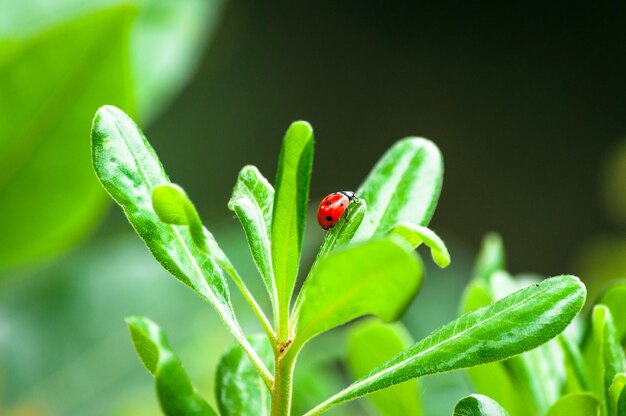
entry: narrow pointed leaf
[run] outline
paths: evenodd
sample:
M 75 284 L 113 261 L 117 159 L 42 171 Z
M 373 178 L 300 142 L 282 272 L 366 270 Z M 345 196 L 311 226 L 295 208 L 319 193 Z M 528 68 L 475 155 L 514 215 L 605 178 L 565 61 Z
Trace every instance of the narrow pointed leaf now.
M 381 158 L 357 191 L 357 195 L 367 201 L 368 211 L 355 237 L 356 240 L 366 240 L 375 235 L 381 236 L 386 234 L 399 224 L 406 223 L 423 226 L 427 225 L 434 212 L 439 196 L 443 180 L 443 160 L 439 150 L 433 143 L 426 139 L 413 137 L 401 140 L 392 146 Z
M 473 394 L 460 399 L 457 403 L 454 409 L 453 416 L 508 416 L 508 413 L 494 400 L 487 396 L 479 394 Z
M 485 280 L 489 278 L 494 271 L 498 270 L 504 270 L 506 265 L 506 256 L 503 243 L 501 237 L 495 233 L 489 233 L 484 237 L 481 248 L 476 260 L 473 275 L 475 278 Z
M 198 393 L 192 385 L 190 380 L 182 365 L 171 349 L 164 333 L 155 323 L 144 317 L 130 317 L 126 319 L 135 348 L 146 368 L 154 378 L 160 405 L 164 413 L 168 416 L 214 416 L 218 415 L 212 408 Z
M 344 214 L 336 224 L 328 231 L 317 255 L 315 263 L 328 255 L 333 251 L 345 246 L 350 243 L 361 224 L 366 213 L 367 209 L 366 201 L 360 199 L 358 203 L 351 203 L 346 214 Z
M 622 390 L 619 396 L 616 407 L 616 415 L 619 416 L 626 416 L 626 385 Z
M 216 374 L 216 396 L 221 416 L 268 416 L 270 412 L 270 393 L 242 348 L 238 345 L 234 345 L 221 357 Z M 273 352 L 266 336 L 260 335 L 250 339 L 250 342 L 268 368 L 273 367 Z
M 619 413 L 618 405 L 620 404 L 619 401 L 620 396 L 626 384 L 626 373 L 618 373 L 614 378 L 609 388 L 608 395 L 608 401 L 607 406 L 609 415 L 615 415 Z
M 555 339 L 525 353 L 508 360 L 505 364 L 515 376 L 516 384 L 520 390 L 524 390 L 529 393 L 532 405 L 537 410 L 538 414 L 545 414 L 552 404 L 557 401 L 561 394 L 561 391 L 566 382 L 566 372 L 563 363 L 564 360 L 563 353 L 557 340 Z
M 331 229 L 327 231 L 326 236 L 318 252 L 305 281 L 314 273 L 320 262 L 323 259 L 334 251 L 346 246 L 350 243 L 361 223 L 365 215 L 367 207 L 364 200 L 359 200 L 358 204 L 351 204 L 348 210 Z M 297 309 L 298 299 L 296 305 L 295 309 Z
M 566 331 L 557 338 L 564 354 L 564 362 L 567 374 L 567 386 L 566 391 L 571 392 L 584 391 L 589 389 L 589 375 L 586 364 L 579 346 L 575 340 Z
M 624 352 L 617 339 L 616 334 L 616 330 L 609 309 L 603 305 L 596 305 L 593 309 L 591 317 L 591 334 L 585 346 L 585 357 L 589 367 L 590 381 L 591 391 L 595 393 L 598 397 L 602 398 L 603 408 L 603 415 L 609 410 L 607 404 L 610 400 L 610 386 L 617 374 L 626 372 L 626 365 L 624 356 Z
M 240 172 L 230 200 L 228 204 L 229 209 L 236 214 L 243 227 L 253 259 L 262 277 L 274 308 L 277 308 L 277 296 L 271 260 L 271 234 L 272 214 L 274 198 L 274 190 L 270 183 L 263 177 L 255 166 L 245 166 Z
M 607 306 L 611 313 L 616 328 L 618 340 L 622 343 L 626 337 L 626 308 L 623 306 L 626 305 L 626 284 L 619 283 L 607 290 L 601 297 L 599 303 Z
M 384 324 L 375 319 L 370 319 L 350 329 L 348 337 L 347 358 L 349 370 L 354 378 L 360 378 L 365 376 L 372 370 L 414 344 L 407 330 L 401 324 Z M 422 414 L 419 398 L 418 381 L 414 379 L 372 394 L 367 397 L 381 416 L 390 416 L 405 415 L 418 416 Z
M 301 345 L 318 334 L 348 322 L 358 317 L 371 314 L 377 316 L 386 322 L 397 320 L 413 298 L 422 281 L 422 266 L 418 257 L 393 241 L 387 240 L 374 240 L 338 251 L 321 260 L 311 276 L 306 280 L 296 303 L 294 318 L 296 324 L 294 344 Z
M 292 292 L 295 284 L 302 247 L 302 242 L 308 201 L 313 155 L 313 131 L 310 125 L 302 120 L 292 124 L 287 131 L 282 146 L 277 169 L 272 220 L 272 261 L 280 314 L 279 322 L 286 323 Z M 281 338 L 286 335 L 287 327 L 278 328 Z
M 124 112 L 114 107 L 106 106 L 99 109 L 93 121 L 92 134 L 92 152 L 93 164 L 97 175 L 102 184 L 115 201 L 121 206 L 130 222 L 156 259 L 165 269 L 211 304 L 223 320 L 233 335 L 244 347 L 256 362 L 260 362 L 253 350 L 249 345 L 236 319 L 231 303 L 226 281 L 216 259 L 196 245 L 188 227 L 167 224 L 159 218 L 152 205 L 152 193 L 157 186 L 171 183 L 156 154 L 136 124 Z
M 359 380 L 326 401 L 307 414 L 309 416 L 315 415 L 335 405 L 416 377 L 459 369 L 505 359 L 532 349 L 550 340 L 564 330 L 579 312 L 585 300 L 586 292 L 584 285 L 575 276 L 558 276 L 518 291 L 498 302 L 465 315 L 437 330 L 424 339 L 375 370 L 370 375 Z
M 404 223 L 396 226 L 392 231 L 392 233 L 403 237 L 415 248 L 423 243 L 430 248 L 432 257 L 434 261 L 439 267 L 444 268 L 450 264 L 450 255 L 444 242 L 435 232 L 426 227 L 408 223 Z
M 594 394 L 587 392 L 578 392 L 565 395 L 552 405 L 546 415 L 547 416 L 601 416 L 601 407 L 600 402 Z
M 478 279 L 473 279 L 466 287 L 462 296 L 460 311 L 461 314 L 468 313 L 488 305 L 494 301 L 486 283 Z

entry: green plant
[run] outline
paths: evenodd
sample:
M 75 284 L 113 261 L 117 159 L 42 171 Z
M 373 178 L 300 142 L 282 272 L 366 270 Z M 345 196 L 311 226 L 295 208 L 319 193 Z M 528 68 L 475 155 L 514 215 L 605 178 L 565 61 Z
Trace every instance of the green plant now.
M 94 168 L 104 187 L 125 212 L 131 224 L 163 267 L 212 305 L 238 343 L 224 355 L 217 373 L 217 401 L 221 415 L 257 414 L 262 409 L 274 415 L 290 415 L 294 369 L 299 352 L 311 338 L 364 315 L 375 315 L 387 323 L 398 319 L 419 290 L 424 269 L 414 249 L 422 243 L 429 246 L 437 265 L 446 266 L 450 260 L 443 241 L 426 227 L 434 211 L 442 185 L 443 165 L 439 149 L 426 139 L 410 138 L 399 141 L 384 155 L 357 191 L 362 203 L 354 206 L 328 233 L 291 309 L 300 260 L 313 156 L 313 132 L 308 122 L 294 122 L 288 129 L 282 144 L 274 188 L 252 165 L 242 168 L 229 204 L 243 225 L 253 258 L 267 289 L 274 320 L 269 320 L 225 254 L 202 223 L 190 199 L 180 187 L 171 183 L 156 155 L 134 122 L 115 107 L 102 107 L 96 114 L 91 132 Z M 509 358 L 544 344 L 562 332 L 577 315 L 585 300 L 585 286 L 574 276 L 560 276 L 523 288 L 494 303 L 467 313 L 406 349 L 379 356 L 376 368 L 305 414 L 315 416 L 337 405 L 425 375 L 465 368 Z M 218 414 L 194 388 L 159 327 L 145 317 L 126 318 L 135 347 L 146 368 L 154 376 L 160 405 L 167 415 L 207 415 Z M 237 322 L 224 272 L 233 280 L 260 322 L 264 335 L 247 336 Z M 361 368 L 360 362 L 353 362 L 354 368 Z
M 74 245 L 96 226 L 110 201 L 92 174 L 88 148 L 83 141 L 93 112 L 104 103 L 114 104 L 139 117 L 144 125 L 158 114 L 184 85 L 196 65 L 202 46 L 214 26 L 224 2 L 196 0 L 181 2 L 174 0 L 22 0 L 3 4 L 0 20 L 0 153 L 0 203 L 3 211 L 0 221 L 5 237 L 0 240 L 0 270 L 55 256 Z
M 585 320 L 577 319 L 568 330 L 538 348 L 504 361 L 470 368 L 467 372 L 477 390 L 491 398 L 464 398 L 456 407 L 466 409 L 471 404 L 496 401 L 502 406 L 499 414 L 508 414 L 512 416 L 528 415 L 569 416 L 611 416 L 626 415 L 626 363 L 622 344 L 626 330 L 626 317 L 624 313 L 626 301 L 626 286 L 621 282 L 617 282 L 601 295 Z M 485 239 L 474 270 L 474 277 L 466 289 L 461 312 L 466 313 L 490 304 L 529 284 L 537 284 L 540 280 L 533 276 L 520 276 L 513 278 L 505 269 L 505 253 L 500 237 L 491 233 Z M 493 413 L 466 413 L 457 413 L 477 415 Z

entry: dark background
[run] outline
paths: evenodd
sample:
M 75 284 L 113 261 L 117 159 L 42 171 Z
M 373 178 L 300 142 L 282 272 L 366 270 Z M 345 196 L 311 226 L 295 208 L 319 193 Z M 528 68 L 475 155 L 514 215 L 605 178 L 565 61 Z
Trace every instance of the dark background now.
M 609 146 L 626 134 L 626 9 L 616 5 L 529 8 L 505 6 L 409 6 L 395 2 L 329 3 L 309 7 L 285 2 L 267 4 L 232 2 L 192 82 L 164 115 L 146 131 L 174 180 L 184 184 L 211 224 L 229 215 L 225 207 L 238 169 L 251 162 L 272 179 L 282 134 L 293 119 L 306 119 L 314 125 L 317 140 L 312 189 L 313 202 L 332 190 L 356 188 L 377 159 L 394 141 L 408 135 L 424 136 L 436 142 L 443 152 L 446 169 L 443 191 L 432 227 L 476 246 L 485 232 L 497 229 L 507 243 L 510 269 L 536 271 L 550 275 L 569 271 L 573 253 L 582 240 L 609 227 L 600 203 L 597 177 Z

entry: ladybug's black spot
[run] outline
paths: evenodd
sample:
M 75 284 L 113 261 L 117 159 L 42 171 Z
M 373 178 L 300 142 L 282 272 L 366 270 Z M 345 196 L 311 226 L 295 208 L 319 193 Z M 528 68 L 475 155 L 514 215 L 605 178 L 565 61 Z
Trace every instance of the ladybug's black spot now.
M 340 206 L 344 207 L 345 205 L 342 203 L 340 203 Z
M 334 219 L 330 216 L 327 216 L 326 219 L 327 221 L 331 221 Z
M 332 205 L 331 204 L 330 200 L 329 202 L 328 200 L 325 205 L 328 206 Z

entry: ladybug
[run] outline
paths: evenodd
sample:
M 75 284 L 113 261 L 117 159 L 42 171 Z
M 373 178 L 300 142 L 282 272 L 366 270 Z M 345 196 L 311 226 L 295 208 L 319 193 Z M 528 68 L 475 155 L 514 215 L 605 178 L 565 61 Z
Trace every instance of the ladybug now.
M 318 222 L 323 229 L 327 230 L 333 227 L 339 220 L 347 209 L 350 202 L 353 201 L 358 201 L 358 199 L 353 191 L 341 191 L 327 195 L 320 203 L 317 214 Z

